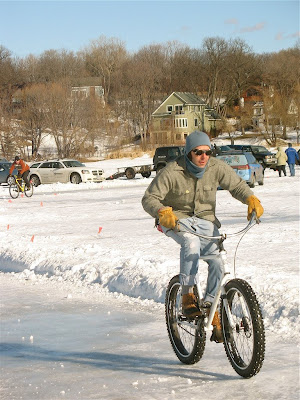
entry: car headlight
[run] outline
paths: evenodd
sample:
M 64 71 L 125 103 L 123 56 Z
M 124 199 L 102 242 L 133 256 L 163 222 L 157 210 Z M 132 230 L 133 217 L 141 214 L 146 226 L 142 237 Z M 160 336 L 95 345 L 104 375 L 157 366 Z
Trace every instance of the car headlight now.
M 81 170 L 81 173 L 84 174 L 90 174 L 90 171 L 88 170 Z

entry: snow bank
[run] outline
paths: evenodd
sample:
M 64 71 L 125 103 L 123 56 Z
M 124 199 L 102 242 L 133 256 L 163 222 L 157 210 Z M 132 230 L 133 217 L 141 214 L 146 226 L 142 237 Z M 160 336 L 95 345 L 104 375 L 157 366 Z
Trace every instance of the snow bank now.
M 149 302 L 149 307 L 153 307 L 153 302 L 163 303 L 168 282 L 179 270 L 179 249 L 176 243 L 156 231 L 153 227 L 153 220 L 141 209 L 141 198 L 151 179 L 138 177 L 133 180 L 120 179 L 99 184 L 86 184 L 76 185 L 66 184 L 42 185 L 36 188 L 33 198 L 21 197 L 15 200 L 10 200 L 7 187 L 0 187 L 0 271 L 13 273 L 17 279 L 29 279 L 38 282 L 47 279 L 71 284 L 76 288 L 88 288 L 91 295 L 96 291 L 108 292 L 130 297 L 142 302 Z M 299 235 L 299 166 L 296 178 L 286 177 L 279 178 L 275 172 L 266 170 L 265 185 L 254 189 L 265 209 L 261 224 L 249 231 L 239 246 L 236 259 L 238 277 L 246 279 L 255 290 L 262 308 L 267 329 L 291 339 L 299 338 Z M 226 232 L 234 232 L 245 225 L 246 206 L 236 201 L 226 191 L 219 191 L 217 201 L 217 213 Z M 225 243 L 230 264 L 232 263 L 238 237 Z M 111 160 L 98 163 L 106 170 L 116 169 L 119 164 Z M 206 278 L 206 266 L 202 261 L 200 269 L 203 286 Z M 134 166 L 143 160 L 130 160 Z M 127 165 L 123 159 L 122 164 Z

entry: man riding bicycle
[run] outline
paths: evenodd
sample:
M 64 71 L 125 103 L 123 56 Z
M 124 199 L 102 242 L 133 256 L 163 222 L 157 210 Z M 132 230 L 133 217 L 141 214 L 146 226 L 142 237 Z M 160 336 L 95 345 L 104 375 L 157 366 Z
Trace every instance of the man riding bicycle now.
M 248 220 L 254 210 L 259 218 L 264 212 L 259 200 L 255 197 L 245 181 L 241 179 L 231 167 L 224 162 L 211 156 L 212 152 L 210 140 L 205 132 L 195 131 L 186 138 L 185 154 L 168 164 L 155 177 L 143 196 L 142 203 L 144 210 L 157 220 L 159 230 L 174 240 L 181 246 L 180 255 L 180 276 L 182 288 L 182 311 L 184 316 L 188 318 L 194 318 L 199 315 L 200 311 L 193 291 L 198 270 L 199 256 L 212 255 L 218 255 L 219 251 L 216 243 L 202 239 L 191 234 L 178 229 L 178 219 L 190 227 L 194 227 L 198 233 L 209 236 L 219 235 L 218 229 L 221 225 L 215 215 L 217 188 L 220 186 L 230 192 L 232 196 L 243 203 L 248 205 Z M 216 294 L 217 288 L 221 278 L 221 261 L 218 256 L 205 261 L 208 263 L 208 272 L 206 292 L 205 296 L 202 300 L 202 307 L 209 309 Z M 213 340 L 222 341 L 222 334 L 218 312 L 216 312 L 212 323 L 214 327 Z
M 18 170 L 18 178 L 22 178 L 24 181 L 26 185 L 27 189 L 30 189 L 30 185 L 29 178 L 30 169 L 29 165 L 24 162 L 19 156 L 16 156 L 14 161 L 9 171 L 9 175 L 11 175 L 14 169 L 17 168 Z M 20 166 L 21 168 L 20 170 L 16 167 Z

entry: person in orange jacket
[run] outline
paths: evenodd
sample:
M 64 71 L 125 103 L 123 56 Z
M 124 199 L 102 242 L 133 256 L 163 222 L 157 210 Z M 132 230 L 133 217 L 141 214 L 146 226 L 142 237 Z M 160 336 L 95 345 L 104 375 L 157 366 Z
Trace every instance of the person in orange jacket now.
M 30 185 L 29 178 L 30 168 L 28 164 L 27 164 L 21 159 L 17 156 L 16 156 L 14 161 L 11 167 L 10 166 L 9 174 L 11 175 L 14 169 L 18 167 L 19 165 L 21 166 L 21 170 L 18 171 L 18 176 L 22 178 L 25 182 L 27 188 L 30 189 Z

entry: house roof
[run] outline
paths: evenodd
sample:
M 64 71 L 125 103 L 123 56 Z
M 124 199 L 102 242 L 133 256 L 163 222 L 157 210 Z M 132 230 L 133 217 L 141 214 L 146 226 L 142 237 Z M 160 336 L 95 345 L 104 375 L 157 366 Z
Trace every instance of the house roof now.
M 183 101 L 184 103 L 189 104 L 205 104 L 204 100 L 198 96 L 192 93 L 186 92 L 175 92 L 171 93 L 173 94 Z
M 203 99 L 196 95 L 192 93 L 188 92 L 172 92 L 159 106 L 153 113 L 154 115 L 158 109 L 165 103 L 167 102 L 170 97 L 175 96 L 186 105 L 197 105 L 201 104 L 202 105 L 206 105 L 206 104 Z

